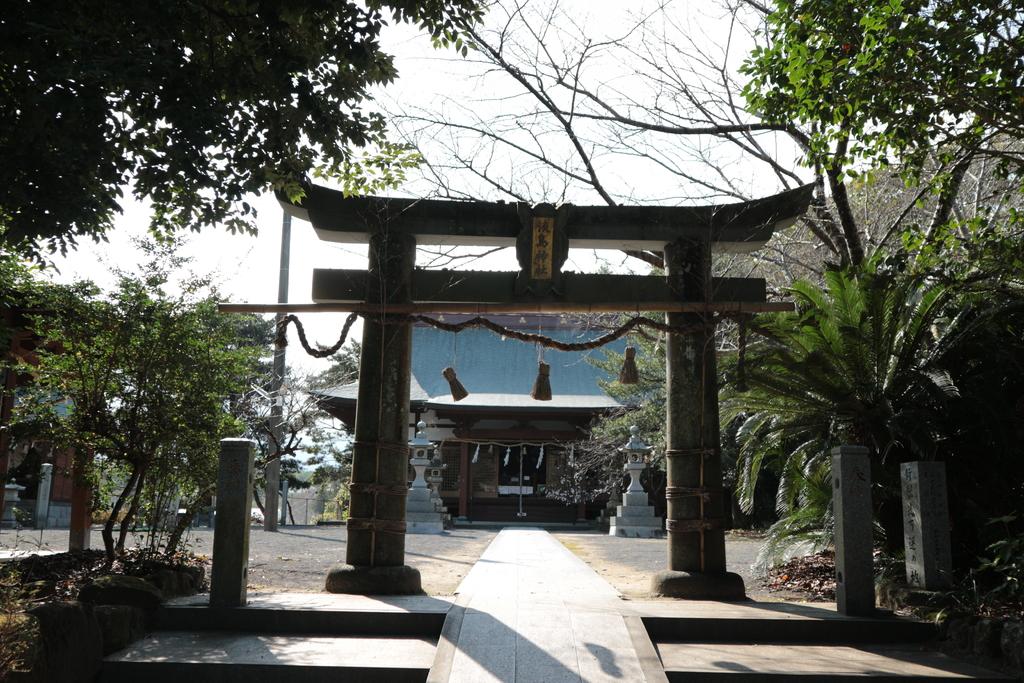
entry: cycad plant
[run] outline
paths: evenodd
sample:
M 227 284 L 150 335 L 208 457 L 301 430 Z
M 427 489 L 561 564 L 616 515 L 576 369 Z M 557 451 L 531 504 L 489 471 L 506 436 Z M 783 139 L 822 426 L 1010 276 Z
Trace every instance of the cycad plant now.
M 956 325 L 942 323 L 951 295 L 945 287 L 922 278 L 879 269 L 873 263 L 858 271 L 828 271 L 821 286 L 799 280 L 789 289 L 797 311 L 758 318 L 750 327 L 757 335 L 747 350 L 746 378 L 749 389 L 743 393 L 727 386 L 723 396 L 723 420 L 740 419 L 738 434 L 737 494 L 744 509 L 750 509 L 760 470 L 770 467 L 780 478 L 776 505 L 783 519 L 772 534 L 776 543 L 817 516 L 819 529 L 828 530 L 829 497 L 812 495 L 811 482 L 827 481 L 829 448 L 842 443 L 865 445 L 871 452 L 877 518 L 891 543 L 900 543 L 900 515 L 891 499 L 898 486 L 898 463 L 908 460 L 933 458 L 943 436 L 944 415 L 948 401 L 958 395 L 954 382 L 939 362 Z

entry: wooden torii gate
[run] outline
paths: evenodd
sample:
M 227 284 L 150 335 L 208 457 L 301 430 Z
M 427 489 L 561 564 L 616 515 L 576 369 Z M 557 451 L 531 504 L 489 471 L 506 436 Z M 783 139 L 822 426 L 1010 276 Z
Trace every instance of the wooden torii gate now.
M 726 572 L 724 506 L 720 452 L 714 314 L 788 310 L 788 304 L 767 304 L 765 281 L 752 278 L 714 278 L 711 274 L 712 252 L 748 252 L 763 246 L 776 230 L 792 224 L 807 208 L 813 192 L 809 185 L 768 197 L 736 204 L 697 207 L 564 205 L 349 197 L 328 188 L 311 186 L 301 204 L 280 200 L 289 215 L 311 222 L 319 237 L 327 241 L 370 244 L 368 270 L 315 270 L 313 280 L 313 305 L 225 305 L 222 309 L 266 312 L 340 310 L 365 313 L 356 412 L 346 564 L 330 569 L 326 583 L 328 591 L 371 594 L 419 592 L 420 574 L 404 562 L 408 421 L 411 355 L 411 313 L 608 312 L 665 311 L 667 324 L 689 330 L 684 334 L 667 334 L 667 495 L 668 569 L 652 577 L 652 593 L 698 599 L 741 599 L 745 592 L 740 576 Z M 521 270 L 514 273 L 414 269 L 416 244 L 487 247 L 515 245 Z M 666 277 L 561 273 L 570 247 L 664 252 Z

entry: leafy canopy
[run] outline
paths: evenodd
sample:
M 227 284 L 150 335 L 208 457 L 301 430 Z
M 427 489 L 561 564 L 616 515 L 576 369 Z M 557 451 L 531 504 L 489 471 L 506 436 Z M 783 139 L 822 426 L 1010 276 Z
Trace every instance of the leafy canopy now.
M 43 3 L 14 0 L 0 14 L 0 201 L 0 231 L 7 242 L 33 254 L 38 240 L 65 251 L 79 236 L 102 237 L 120 208 L 123 187 L 131 183 L 134 197 L 153 202 L 153 229 L 164 232 L 221 223 L 233 231 L 252 229 L 254 212 L 243 196 L 269 187 L 297 197 L 308 172 L 340 175 L 366 164 L 379 172 L 355 172 L 357 191 L 367 178 L 390 178 L 403 167 L 402 150 L 385 142 L 383 115 L 363 108 L 370 87 L 392 81 L 397 75 L 391 56 L 381 51 L 378 41 L 386 10 L 397 21 L 418 22 L 440 43 L 461 45 L 457 29 L 480 18 L 480 3 L 474 0 L 322 0 L 111 3 L 95 0 L 67 3 Z M 366 146 L 382 150 L 356 160 L 350 148 Z
M 888 163 L 893 156 L 909 163 L 910 171 L 920 171 L 935 147 L 972 148 L 1001 133 L 1019 139 L 1024 133 L 1021 45 L 1021 25 L 1024 3 L 1015 0 L 778 0 L 767 18 L 763 40 L 743 66 L 751 80 L 743 92 L 752 108 L 770 122 L 807 124 L 810 134 L 808 153 L 812 164 L 845 166 L 857 159 L 867 159 L 871 165 Z
M 213 487 L 219 439 L 240 434 L 242 427 L 227 409 L 227 397 L 242 390 L 254 373 L 260 349 L 240 344 L 232 319 L 217 312 L 216 299 L 203 280 L 186 280 L 178 294 L 171 294 L 171 274 L 180 271 L 184 263 L 162 246 L 140 273 L 120 273 L 115 290 L 106 295 L 89 282 L 43 288 L 32 331 L 42 340 L 33 360 L 19 368 L 33 377 L 17 407 L 17 426 L 27 437 L 46 439 L 82 453 L 96 453 L 89 476 L 95 483 L 102 477 L 122 476 L 127 480 L 103 533 L 108 555 L 113 556 L 113 523 L 119 509 L 126 511 L 117 545 L 121 547 L 147 487 L 176 487 L 187 497 Z

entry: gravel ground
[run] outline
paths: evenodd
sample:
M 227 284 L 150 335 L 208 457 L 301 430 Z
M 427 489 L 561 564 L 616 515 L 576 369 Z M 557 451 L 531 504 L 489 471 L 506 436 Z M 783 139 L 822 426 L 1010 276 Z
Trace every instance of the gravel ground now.
M 288 526 L 275 533 L 269 533 L 254 527 L 250 535 L 249 589 L 262 592 L 289 591 L 314 592 L 323 590 L 326 573 L 330 566 L 344 561 L 346 534 L 344 527 Z M 472 529 L 458 529 L 438 535 L 410 535 L 406 537 L 406 556 L 408 564 L 420 570 L 425 591 L 432 595 L 451 595 L 497 532 L 492 530 Z M 0 530 L 0 550 L 21 550 L 34 549 L 67 551 L 68 530 L 24 531 Z M 195 529 L 189 540 L 189 548 L 198 554 L 212 554 L 212 529 Z M 103 548 L 99 530 L 94 528 L 91 535 L 92 548 Z
M 568 533 L 555 533 L 554 536 L 624 595 L 628 597 L 641 597 L 647 595 L 651 575 L 666 568 L 667 548 L 667 539 L 638 539 L 614 537 L 596 532 Z M 760 577 L 752 568 L 762 541 L 761 537 L 728 533 L 726 537 L 727 569 L 743 576 L 749 597 L 760 600 L 777 600 L 778 596 L 767 592 Z
M 345 558 L 346 530 L 342 527 L 286 526 L 275 534 L 253 527 L 250 538 L 250 590 L 263 592 L 286 591 L 321 592 L 327 569 Z M 650 575 L 666 567 L 667 540 L 618 538 L 595 532 L 554 532 L 554 536 L 626 596 L 639 597 L 647 593 Z M 451 595 L 496 534 L 496 530 L 473 528 L 453 530 L 440 535 L 410 535 L 406 537 L 406 562 L 420 570 L 425 591 L 432 595 Z M 744 577 L 749 596 L 762 600 L 787 599 L 778 593 L 767 594 L 762 580 L 751 568 L 761 542 L 761 538 L 729 533 L 727 537 L 728 568 Z M 64 530 L 23 531 L 1 530 L 0 551 L 37 549 L 59 551 L 67 550 L 68 531 Z M 189 539 L 189 548 L 198 554 L 212 554 L 212 529 L 195 529 Z M 92 548 L 102 548 L 98 529 L 92 529 Z

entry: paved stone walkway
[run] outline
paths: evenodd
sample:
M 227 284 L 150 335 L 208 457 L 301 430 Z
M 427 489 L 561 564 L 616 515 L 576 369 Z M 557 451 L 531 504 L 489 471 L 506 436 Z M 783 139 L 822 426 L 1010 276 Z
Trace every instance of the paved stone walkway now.
M 502 530 L 460 584 L 454 610 L 463 609 L 460 628 L 447 632 L 454 615 L 449 613 L 429 680 L 456 683 L 506 682 L 535 683 L 695 680 L 744 677 L 750 680 L 792 676 L 831 681 L 849 677 L 882 676 L 892 680 L 999 679 L 998 675 L 943 657 L 923 641 L 934 635 L 929 625 L 900 619 L 849 618 L 835 613 L 834 606 L 752 602 L 738 603 L 646 599 L 628 600 L 551 535 L 540 529 L 519 528 Z M 642 623 L 640 617 L 652 620 L 656 633 Z
M 620 611 L 617 591 L 544 530 L 508 529 L 501 531 L 459 586 L 460 603 L 467 605 L 449 680 L 455 682 L 513 681 L 559 683 L 571 681 L 636 681 L 645 680 Z

